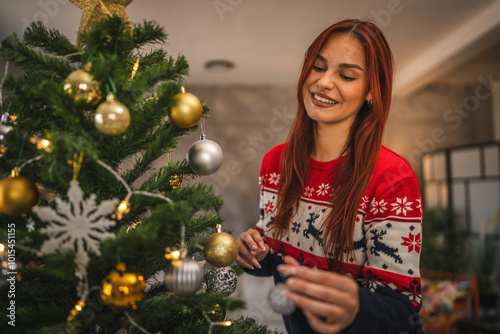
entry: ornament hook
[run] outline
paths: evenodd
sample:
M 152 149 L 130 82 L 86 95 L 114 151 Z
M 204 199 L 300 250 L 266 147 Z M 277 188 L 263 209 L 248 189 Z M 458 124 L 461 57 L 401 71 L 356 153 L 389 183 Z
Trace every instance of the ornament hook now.
M 203 118 L 202 117 L 200 125 L 201 133 L 202 133 L 200 137 L 201 140 L 205 140 L 207 136 L 206 137 L 205 128 L 205 119 Z

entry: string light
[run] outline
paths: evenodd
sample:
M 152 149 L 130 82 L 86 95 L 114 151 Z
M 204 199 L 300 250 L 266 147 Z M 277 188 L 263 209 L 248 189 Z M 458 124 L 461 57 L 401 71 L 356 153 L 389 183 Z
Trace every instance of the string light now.
M 173 266 L 180 266 L 187 253 L 186 249 L 185 249 L 178 250 L 178 249 L 173 250 L 168 247 L 164 250 L 166 251 L 165 258 L 171 262 Z
M 116 213 L 111 217 L 114 219 L 116 219 L 121 220 L 125 214 L 129 213 L 130 211 L 130 204 L 128 201 L 124 200 L 122 201 L 121 201 L 117 208 L 117 209 Z
M 228 327 L 232 325 L 232 322 L 230 321 L 217 322 L 213 322 L 204 312 L 203 315 L 205 318 L 209 323 L 210 324 L 208 334 L 212 334 L 212 328 L 215 326 L 221 326 Z
M 71 322 L 72 321 L 76 318 L 77 314 L 81 312 L 83 309 L 85 305 L 85 301 L 84 299 L 80 299 L 71 311 L 67 318 L 67 322 Z
M 139 56 L 133 66 L 132 74 L 131 75 L 131 79 L 133 79 L 136 74 L 137 70 L 138 71 L 140 59 Z
M 50 140 L 46 139 L 38 139 L 35 137 L 31 137 L 30 140 L 30 142 L 37 146 L 37 149 L 40 150 L 42 149 L 49 153 L 53 152 L 52 151 L 52 144 Z

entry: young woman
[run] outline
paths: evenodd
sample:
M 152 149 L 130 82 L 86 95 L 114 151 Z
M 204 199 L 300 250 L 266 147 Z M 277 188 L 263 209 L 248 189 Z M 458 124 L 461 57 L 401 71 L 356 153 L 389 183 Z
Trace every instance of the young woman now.
M 419 267 L 422 210 L 418 183 L 411 165 L 403 158 L 382 145 L 383 132 L 391 103 L 393 64 L 391 51 L 383 34 L 373 23 L 357 20 L 346 20 L 333 25 L 321 33 L 307 50 L 297 87 L 298 111 L 286 143 L 274 147 L 264 157 L 260 173 L 261 217 L 255 228 L 241 234 L 238 240 L 239 250 L 237 262 L 254 275 L 273 275 L 276 283 L 286 279 L 287 296 L 298 308 L 293 314 L 283 317 L 288 333 L 422 333 L 418 315 L 421 301 Z

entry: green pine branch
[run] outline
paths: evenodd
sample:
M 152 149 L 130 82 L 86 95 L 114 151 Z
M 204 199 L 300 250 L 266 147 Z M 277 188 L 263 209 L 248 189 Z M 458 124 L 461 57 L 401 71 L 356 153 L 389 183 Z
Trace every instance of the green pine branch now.
M 2 41 L 0 52 L 0 56 L 6 61 L 10 61 L 22 70 L 35 71 L 52 74 L 56 78 L 63 79 L 65 75 L 71 71 L 70 65 L 62 58 L 47 55 L 30 47 L 16 35 L 12 34 Z
M 24 39 L 27 45 L 32 47 L 39 48 L 51 54 L 62 56 L 77 53 L 78 49 L 70 42 L 68 38 L 55 29 L 48 29 L 40 22 L 33 22 L 27 29 L 24 34 Z

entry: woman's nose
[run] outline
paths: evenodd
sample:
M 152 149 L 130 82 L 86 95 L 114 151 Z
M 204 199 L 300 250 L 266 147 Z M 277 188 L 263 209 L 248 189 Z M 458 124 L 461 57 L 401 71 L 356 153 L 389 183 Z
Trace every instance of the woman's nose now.
M 325 75 L 324 73 L 318 81 L 317 80 L 318 87 L 320 90 L 323 89 L 330 90 L 334 89 L 335 85 L 332 75 L 325 73 Z

